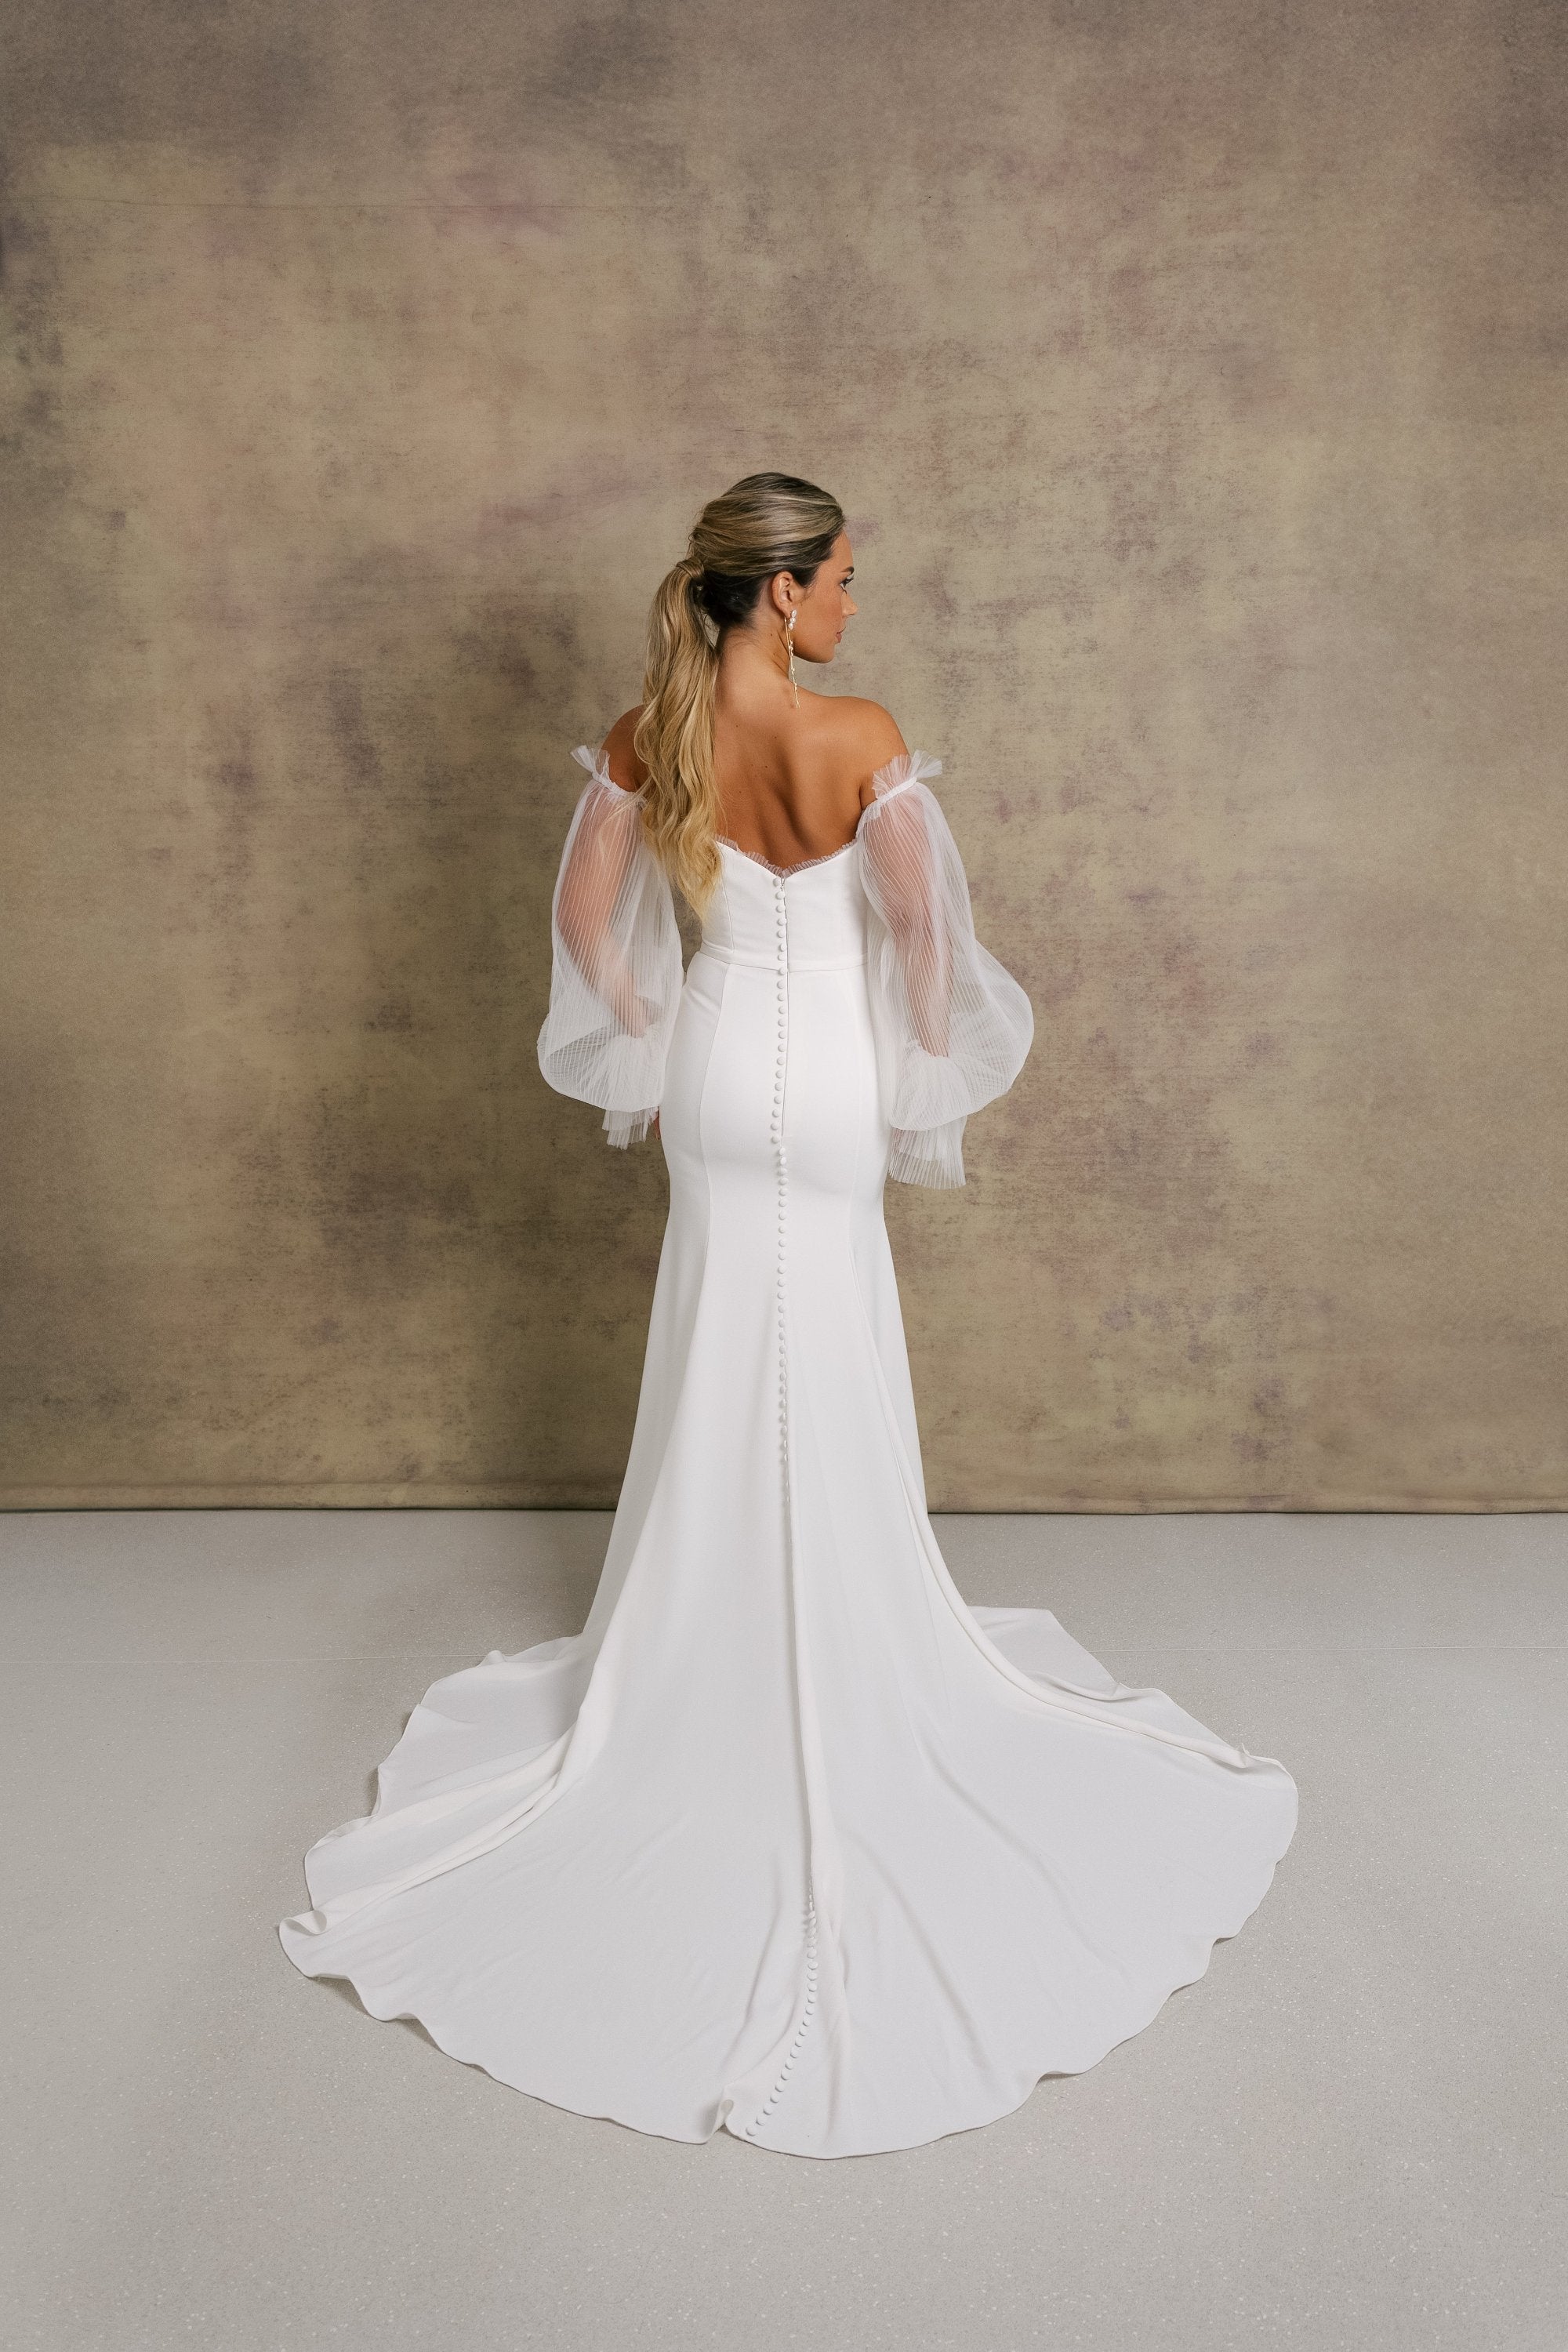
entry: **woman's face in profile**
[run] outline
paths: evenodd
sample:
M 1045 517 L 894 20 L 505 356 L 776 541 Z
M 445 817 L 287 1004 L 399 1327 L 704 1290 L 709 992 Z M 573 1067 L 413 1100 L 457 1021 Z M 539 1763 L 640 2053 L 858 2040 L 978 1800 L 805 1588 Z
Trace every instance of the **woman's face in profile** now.
M 858 610 L 848 592 L 853 567 L 853 553 L 847 532 L 841 532 L 797 604 L 794 641 L 795 652 L 804 660 L 825 664 L 834 660 L 847 621 Z

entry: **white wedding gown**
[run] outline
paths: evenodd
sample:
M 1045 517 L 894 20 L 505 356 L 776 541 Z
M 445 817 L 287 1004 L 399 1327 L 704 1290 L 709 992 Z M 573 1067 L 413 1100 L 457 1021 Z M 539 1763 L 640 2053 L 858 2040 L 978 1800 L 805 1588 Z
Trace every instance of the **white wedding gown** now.
M 1157 1689 L 1121 1685 L 1043 1610 L 966 1607 L 929 1525 L 900 1311 L 881 1207 L 885 1177 L 961 1183 L 964 1118 L 1010 1085 L 1031 1041 L 1028 999 L 974 939 L 962 867 L 918 752 L 890 764 L 848 848 L 782 874 L 727 844 L 700 949 L 683 978 L 669 888 L 643 842 L 637 804 L 585 748 L 589 770 L 555 890 L 553 990 L 540 1056 L 551 1082 L 603 1108 L 612 1141 L 640 1134 L 657 1107 L 671 1193 L 634 1439 L 600 1582 L 584 1631 L 445 1677 L 430 1687 L 381 1770 L 374 1811 L 322 1838 L 305 1862 L 311 1910 L 281 1925 L 284 1949 L 305 1974 L 347 1978 L 373 2015 L 416 2017 L 444 2051 L 550 2103 L 683 2141 L 727 2130 L 754 2146 L 821 2158 L 908 2147 L 1006 2115 L 1047 2074 L 1083 2071 L 1145 2025 L 1257 1907 L 1294 1832 L 1298 1792 L 1283 1765 L 1220 1740 Z

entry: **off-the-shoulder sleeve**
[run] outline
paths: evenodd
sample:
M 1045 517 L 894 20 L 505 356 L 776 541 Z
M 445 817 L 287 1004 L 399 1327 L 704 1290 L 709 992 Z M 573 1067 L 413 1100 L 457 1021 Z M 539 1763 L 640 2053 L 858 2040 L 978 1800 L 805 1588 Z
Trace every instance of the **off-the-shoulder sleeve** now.
M 976 939 L 964 869 L 940 805 L 924 780 L 941 772 L 941 764 L 915 751 L 891 761 L 872 779 L 876 798 L 863 813 L 858 835 L 860 872 L 869 907 L 868 977 L 879 1059 L 888 1077 L 893 1143 L 889 1172 L 898 1181 L 943 1188 L 963 1183 L 963 1137 L 966 1117 L 1009 1089 L 1033 1043 L 1033 1010 L 1024 989 Z
M 549 1009 L 537 1045 L 543 1077 L 558 1091 L 604 1108 L 607 1140 L 622 1148 L 645 1136 L 662 1098 L 667 1055 L 683 978 L 680 943 L 669 882 L 648 845 L 641 824 L 641 795 L 624 791 L 612 781 L 605 756 L 581 745 L 573 754 L 592 774 L 574 813 L 554 890 L 552 915 L 552 971 Z

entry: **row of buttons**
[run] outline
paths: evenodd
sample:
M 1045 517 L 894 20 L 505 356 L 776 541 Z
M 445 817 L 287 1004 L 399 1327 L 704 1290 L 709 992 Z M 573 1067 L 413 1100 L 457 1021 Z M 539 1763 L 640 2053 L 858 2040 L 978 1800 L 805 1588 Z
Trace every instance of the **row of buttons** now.
M 745 2136 L 753 2137 L 760 2126 L 767 2120 L 784 2088 L 815 2013 L 817 1984 L 817 1940 L 816 1917 L 814 1902 L 808 1901 L 805 1914 L 806 1995 L 800 2021 L 772 2093 L 755 2120 L 747 2126 Z
M 787 1156 L 784 1132 L 788 1040 L 789 973 L 787 914 L 784 877 L 774 877 L 777 1034 L 774 1083 L 770 1133 L 775 1158 L 777 1215 L 776 1316 L 781 1463 L 786 1538 L 789 1541 L 789 1419 L 786 1307 L 787 1243 Z M 771 2114 L 784 2087 L 815 2011 L 816 1996 L 817 1947 L 815 1903 L 808 1895 L 805 1916 L 806 1994 L 800 2021 L 770 2096 L 756 2117 L 745 2128 L 745 2137 L 753 2137 Z

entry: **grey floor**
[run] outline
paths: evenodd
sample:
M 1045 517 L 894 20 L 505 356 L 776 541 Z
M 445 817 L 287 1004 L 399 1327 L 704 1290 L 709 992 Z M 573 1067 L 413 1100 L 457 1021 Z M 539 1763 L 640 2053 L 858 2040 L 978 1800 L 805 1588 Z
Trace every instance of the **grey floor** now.
M 0 2174 L 8 2343 L 46 2352 L 191 2345 L 216 2352 L 300 2352 L 300 2347 L 811 2347 L 811 2352 L 1078 2347 L 1143 2352 L 1561 2347 L 1568 2344 L 1568 2168 L 1563 2095 L 1568 1521 L 1554 1517 L 948 1517 L 938 1534 L 968 1599 L 1046 1604 L 1124 1681 L 1159 1684 L 1223 1735 L 1289 1763 L 1301 1791 L 1300 1828 L 1258 1913 L 1147 2029 L 1085 2075 L 1046 2083 L 1015 2116 L 915 2151 L 826 2164 L 763 2154 L 724 2137 L 693 2148 L 551 2109 L 443 2056 L 411 2025 L 372 2021 L 343 1988 L 309 1983 L 282 1957 L 273 1923 L 303 1905 L 303 1846 L 369 1802 L 372 1770 L 437 1673 L 576 1627 L 588 1601 L 608 1521 L 576 1513 L 195 1513 L 18 1514 L 0 1519 L 11 2098 Z

